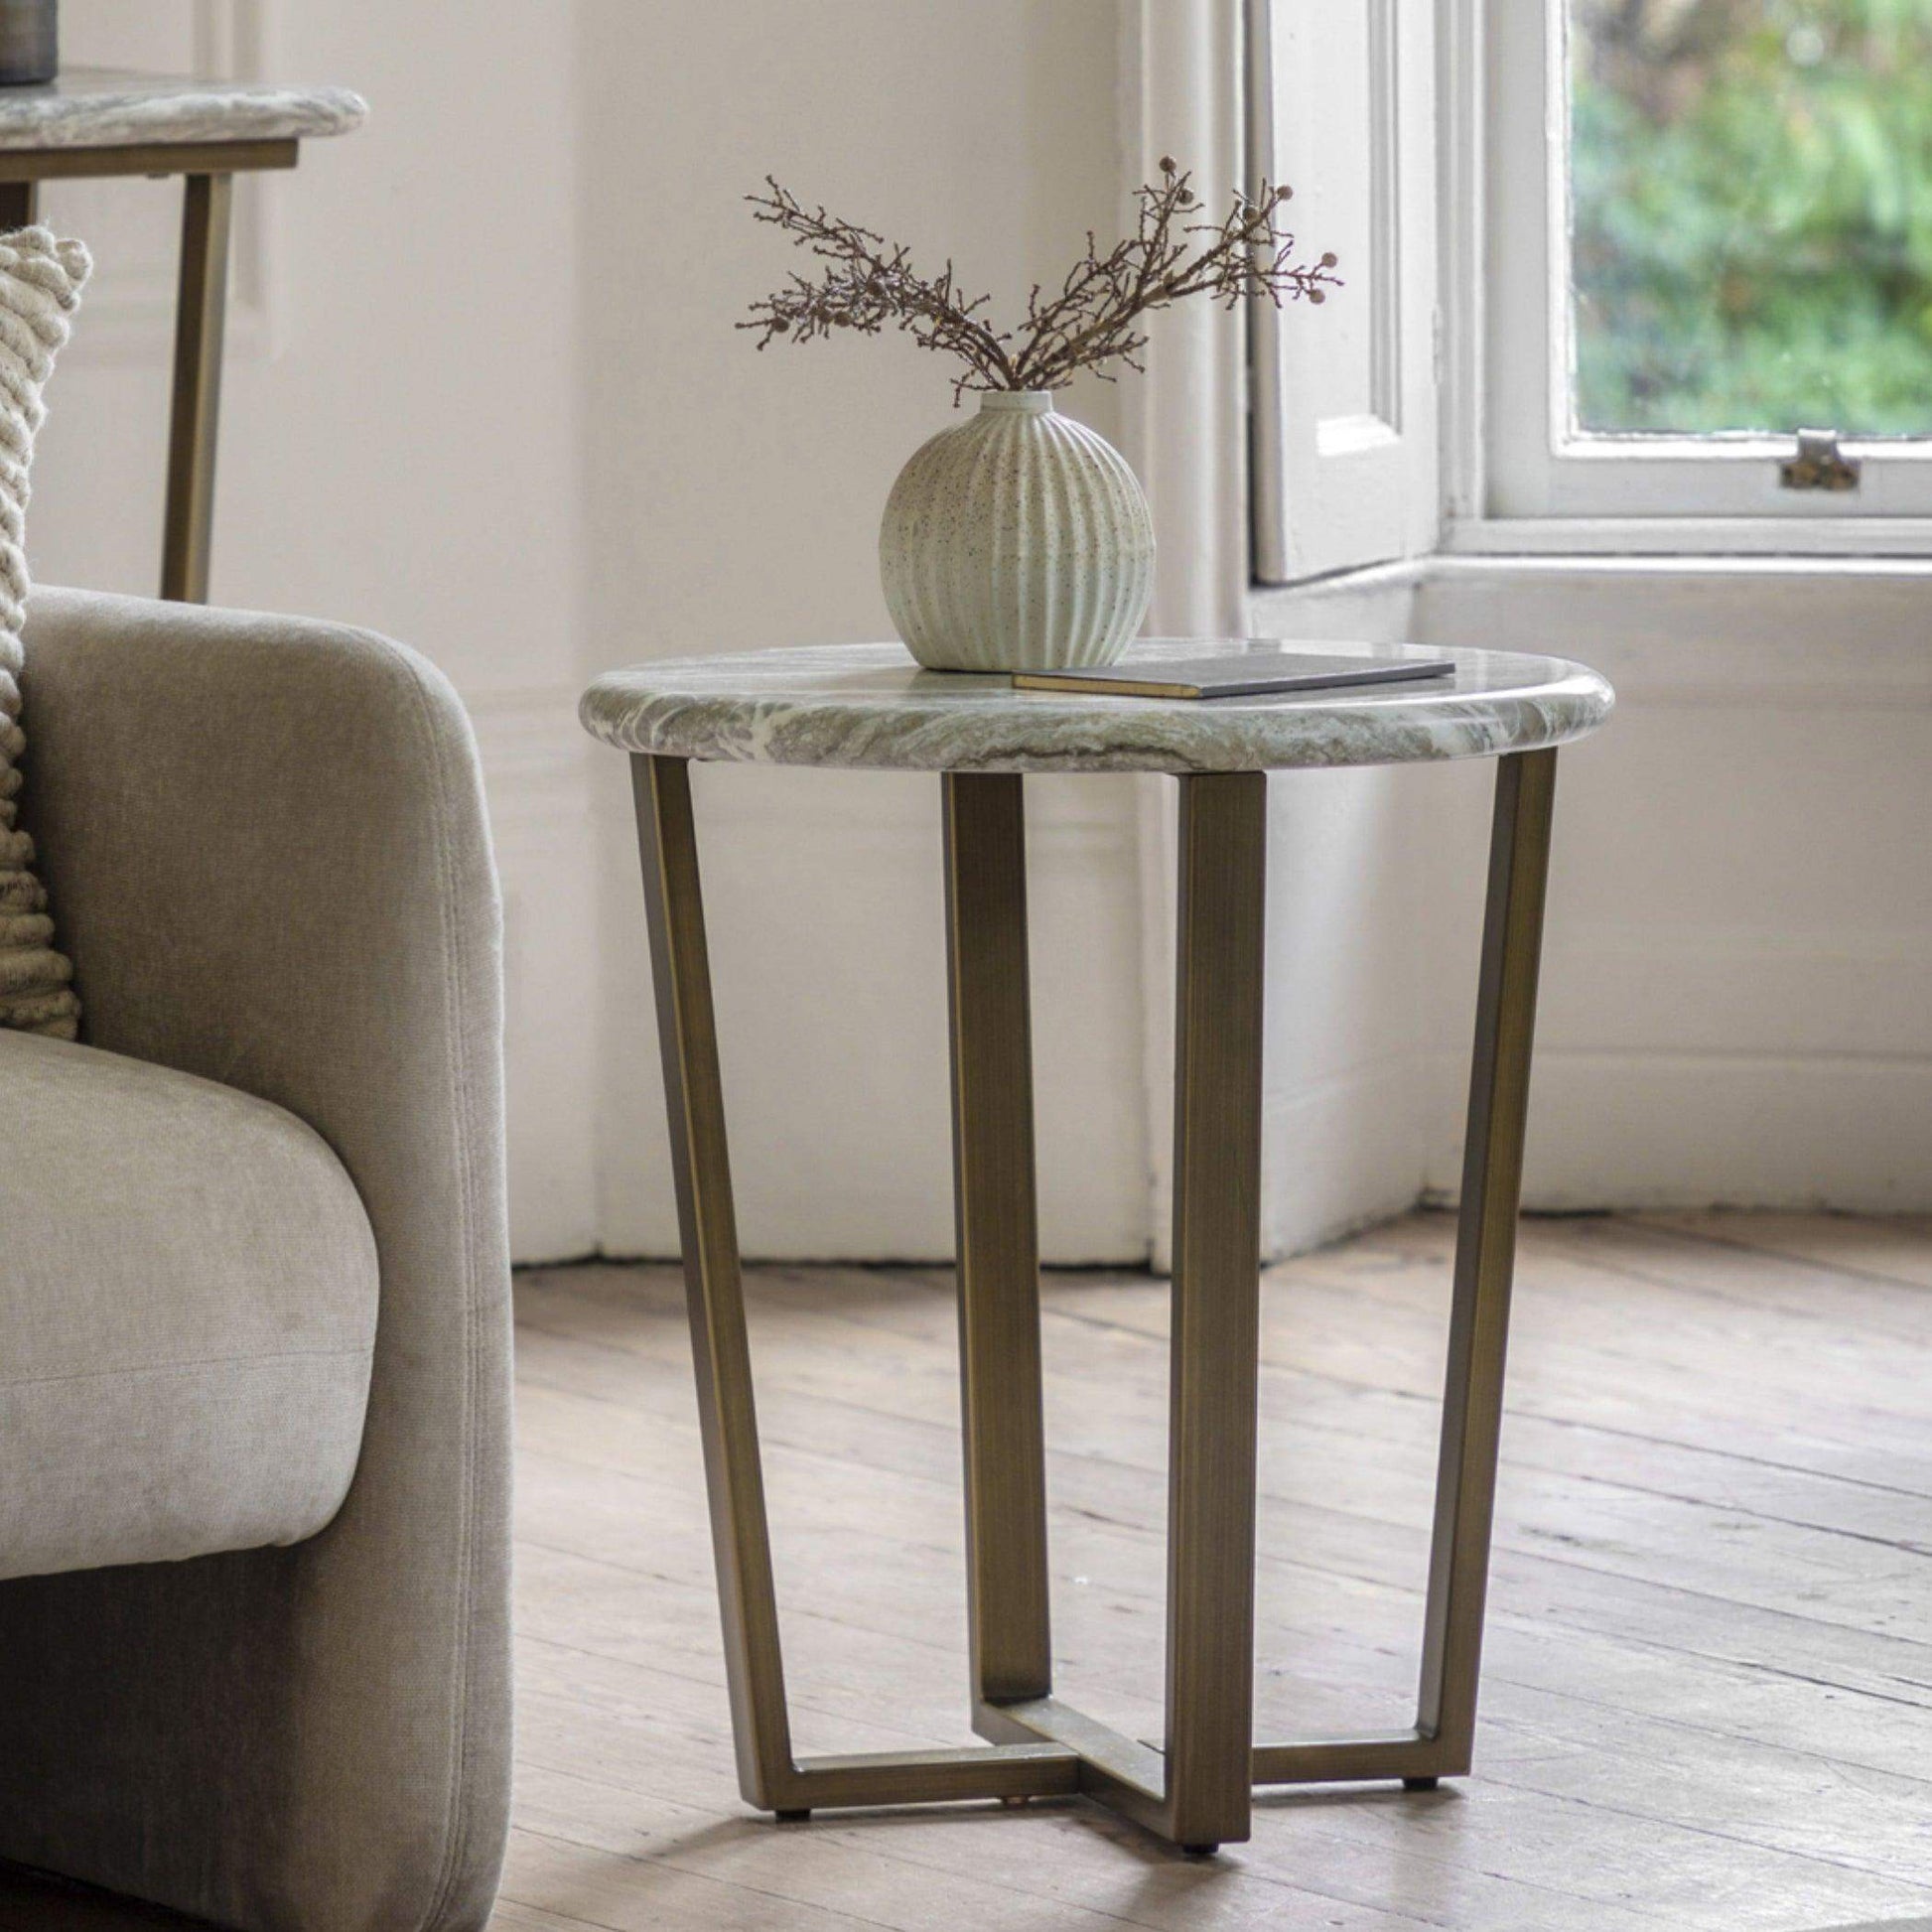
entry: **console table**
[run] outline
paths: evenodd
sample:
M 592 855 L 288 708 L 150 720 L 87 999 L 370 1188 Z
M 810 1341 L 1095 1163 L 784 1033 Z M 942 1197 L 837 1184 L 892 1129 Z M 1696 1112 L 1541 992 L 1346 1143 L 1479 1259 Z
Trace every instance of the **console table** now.
M 175 601 L 207 601 L 233 175 L 296 167 L 302 140 L 350 132 L 367 116 L 362 98 L 345 89 L 151 76 L 104 69 L 75 69 L 45 85 L 0 89 L 0 230 L 35 221 L 41 182 L 75 177 L 184 177 L 185 191 L 163 549 L 161 596 Z
M 1248 1838 L 1254 1785 L 1389 1779 L 1420 1787 L 1470 1768 L 1557 747 L 1600 725 L 1613 695 L 1594 672 L 1552 658 L 1457 650 L 1451 678 L 1209 703 L 1015 692 L 1006 678 L 917 671 L 899 645 L 862 644 L 658 662 L 602 676 L 585 695 L 581 716 L 593 735 L 630 754 L 741 1790 L 751 1804 L 791 1818 L 821 1809 L 1085 1793 L 1192 1853 Z M 691 759 L 935 771 L 942 789 L 964 1425 L 972 1721 L 984 1747 L 800 1759 L 791 1748 L 733 1207 L 688 767 Z M 1498 758 L 1435 1525 L 1416 1725 L 1395 1735 L 1254 1743 L 1252 1733 L 1264 943 L 1268 770 Z M 1051 1678 L 1023 807 L 1026 772 L 1168 771 L 1180 781 L 1166 1735 L 1159 1749 L 1116 1732 L 1055 1699 Z

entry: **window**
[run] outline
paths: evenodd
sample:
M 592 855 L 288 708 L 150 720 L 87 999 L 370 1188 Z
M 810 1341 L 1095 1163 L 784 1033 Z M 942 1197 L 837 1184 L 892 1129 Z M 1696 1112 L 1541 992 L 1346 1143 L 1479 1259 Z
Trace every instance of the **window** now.
M 1486 246 L 1474 260 L 1486 322 L 1480 395 L 1482 473 L 1464 492 L 1463 509 L 1502 518 L 1580 517 L 1662 523 L 1656 543 L 1672 542 L 1671 519 L 1724 519 L 1734 547 L 1791 547 L 1805 541 L 1792 525 L 1838 526 L 1838 543 L 1875 544 L 1871 520 L 1932 514 L 1932 8 L 1922 0 L 1504 0 L 1487 8 L 1485 134 Z M 1800 431 L 1827 432 L 1796 462 Z
M 1321 308 L 1256 312 L 1252 344 L 1256 576 L 1268 584 L 1448 549 L 1932 553 L 1932 0 L 1246 0 L 1250 174 L 1292 182 L 1309 238 L 1339 253 L 1346 287 Z

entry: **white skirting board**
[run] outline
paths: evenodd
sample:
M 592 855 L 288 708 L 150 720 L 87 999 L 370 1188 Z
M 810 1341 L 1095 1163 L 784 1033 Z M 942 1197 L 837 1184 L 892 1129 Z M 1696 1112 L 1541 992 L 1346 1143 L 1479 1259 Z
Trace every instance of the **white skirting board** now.
M 1531 1208 L 1804 1207 L 1875 1212 L 1924 1212 L 1932 1190 L 1932 1062 L 1857 1058 L 1595 1054 L 1556 1050 L 1541 1055 L 1533 1095 L 1533 1124 L 1525 1192 Z

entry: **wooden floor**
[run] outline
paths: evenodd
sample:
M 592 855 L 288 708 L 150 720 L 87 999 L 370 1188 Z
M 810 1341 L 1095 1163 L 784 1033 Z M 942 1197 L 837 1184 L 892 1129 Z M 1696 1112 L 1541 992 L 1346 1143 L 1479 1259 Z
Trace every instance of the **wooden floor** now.
M 667 1268 L 581 1267 L 519 1278 L 518 1790 L 500 1932 L 1097 1932 L 1101 1929 L 1529 1932 L 1932 1926 L 1932 1222 L 1763 1215 L 1541 1220 L 1525 1226 L 1476 1776 L 1431 1795 L 1376 1788 L 1264 1797 L 1251 1844 L 1190 1863 L 1079 1801 L 767 1823 L 735 1796 L 678 1278 Z M 964 1672 L 955 1364 L 949 1276 L 920 1270 L 761 1269 L 750 1284 L 797 1742 L 807 1752 L 960 1741 Z M 1266 1294 L 1259 1699 L 1262 1731 L 1399 1727 L 1412 1702 L 1451 1224 L 1422 1215 L 1271 1272 Z M 1165 1395 L 1164 1288 L 1143 1278 L 1072 1274 L 1045 1290 L 1059 1689 L 1136 1735 L 1159 1734 Z M 0 1899 L 0 1926 L 88 1929 L 152 1921 L 22 1896 Z

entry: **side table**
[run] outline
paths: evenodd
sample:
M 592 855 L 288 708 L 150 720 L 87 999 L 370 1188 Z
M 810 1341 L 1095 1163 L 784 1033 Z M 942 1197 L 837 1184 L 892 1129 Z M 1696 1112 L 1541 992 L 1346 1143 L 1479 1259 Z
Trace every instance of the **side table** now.
M 1614 699 L 1594 672 L 1552 658 L 1458 650 L 1452 678 L 1208 703 L 1014 692 L 1006 678 L 919 672 L 899 646 L 869 643 L 652 663 L 600 677 L 581 707 L 592 735 L 630 754 L 740 1783 L 748 1803 L 788 1817 L 828 1808 L 1084 1793 L 1192 1853 L 1248 1838 L 1255 1785 L 1389 1779 L 1420 1787 L 1470 1769 L 1557 747 L 1599 726 Z M 791 1748 L 731 1187 L 688 767 L 691 759 L 939 772 L 943 801 L 973 1723 L 983 1747 L 798 1759 Z M 1481 758 L 1498 764 L 1418 1719 L 1406 1732 L 1254 1744 L 1252 1730 L 1267 771 Z M 1105 1727 L 1052 1695 L 1023 812 L 1024 773 L 1127 770 L 1177 773 L 1180 788 L 1166 1731 L 1160 1750 Z
M 233 176 L 237 173 L 295 168 L 302 139 L 345 133 L 359 125 L 368 111 L 360 97 L 345 89 L 153 76 L 75 68 L 46 85 L 0 89 L 0 231 L 35 221 L 41 182 L 70 177 L 184 177 L 185 188 L 161 587 L 164 600 L 207 602 Z

